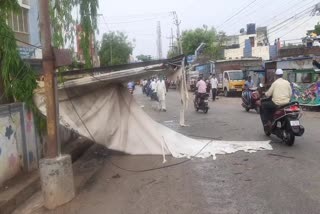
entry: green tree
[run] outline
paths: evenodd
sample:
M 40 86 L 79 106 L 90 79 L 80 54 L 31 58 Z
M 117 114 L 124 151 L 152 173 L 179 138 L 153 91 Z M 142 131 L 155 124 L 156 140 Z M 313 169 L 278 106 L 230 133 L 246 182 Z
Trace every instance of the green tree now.
M 175 42 L 168 52 L 167 54 L 167 58 L 169 59 L 180 55 L 180 52 L 179 54 L 177 43 Z
M 133 47 L 132 43 L 128 41 L 128 37 L 122 32 L 112 32 L 110 33 L 105 33 L 102 38 L 101 45 L 99 53 L 101 65 L 106 66 L 122 64 L 124 64 L 128 63 L 128 60 L 131 53 L 132 55 Z
M 30 66 L 22 60 L 17 49 L 17 45 L 15 35 L 12 29 L 7 23 L 7 19 L 11 17 L 11 13 L 21 13 L 21 9 L 18 0 L 0 0 L 0 78 L 0 104 L 15 102 L 24 102 L 28 108 L 34 112 L 36 122 L 39 131 L 43 131 L 45 127 L 45 122 L 33 101 L 33 93 L 37 86 L 37 76 L 34 70 L 32 70 Z M 69 43 L 72 48 L 76 29 L 74 24 L 80 24 L 83 28 L 84 33 L 81 36 L 81 45 L 83 49 L 86 60 L 86 65 L 90 65 L 89 53 L 90 51 L 90 38 L 97 28 L 97 18 L 98 0 L 51 0 L 52 9 L 51 7 L 50 17 L 52 21 L 53 35 L 53 46 L 60 48 Z M 73 17 L 71 11 L 77 8 L 80 8 L 80 20 L 77 20 Z
M 317 23 L 317 25 L 315 25 L 315 30 L 314 30 L 317 35 L 320 35 L 320 23 Z
M 208 27 L 204 25 L 203 28 L 199 28 L 192 30 L 187 30 L 182 33 L 182 46 L 184 54 L 189 55 L 193 55 L 195 51 L 201 43 L 205 43 L 206 45 L 204 52 L 205 55 L 209 56 L 213 59 L 220 59 L 222 56 L 222 44 L 225 38 L 225 34 L 222 32 L 217 33 L 217 32 L 214 28 L 208 29 Z
M 143 62 L 151 61 L 152 59 L 153 58 L 149 55 L 145 55 L 141 54 L 141 55 L 136 56 L 137 59 Z
M 33 95 L 33 90 L 37 87 L 36 80 L 36 76 L 35 72 L 31 69 L 29 65 L 25 64 L 20 57 L 17 47 L 16 40 L 14 34 L 12 30 L 7 24 L 7 17 L 13 12 L 17 13 L 20 12 L 20 7 L 17 0 L 0 0 L 0 40 L 1 38 L 0 47 L 0 73 L 1 71 L 0 80 L 0 102 L 1 104 L 13 102 L 16 100 L 21 102 L 25 102 L 30 108 L 34 102 L 32 101 Z

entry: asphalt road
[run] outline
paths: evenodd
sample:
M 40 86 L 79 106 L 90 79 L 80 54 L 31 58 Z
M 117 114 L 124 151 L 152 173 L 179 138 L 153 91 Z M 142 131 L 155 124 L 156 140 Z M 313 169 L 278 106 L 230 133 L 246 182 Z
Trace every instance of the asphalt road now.
M 156 120 L 179 132 L 193 137 L 212 138 L 227 140 L 272 140 L 273 151 L 262 151 L 252 154 L 240 152 L 230 155 L 221 155 L 214 161 L 210 159 L 195 159 L 183 164 L 170 168 L 141 173 L 134 173 L 121 170 L 113 166 L 107 161 L 101 171 L 95 175 L 72 202 L 50 213 L 85 214 L 89 213 L 134 214 L 162 214 L 166 213 L 183 214 L 207 214 L 211 213 L 218 214 L 222 213 L 231 214 L 237 213 L 246 214 L 270 213 L 289 214 L 313 214 L 320 213 L 320 140 L 319 136 L 320 112 L 305 112 L 302 121 L 306 129 L 305 136 L 296 139 L 296 144 L 292 147 L 285 146 L 276 138 L 269 138 L 264 135 L 258 114 L 252 111 L 248 113 L 242 110 L 240 98 L 222 98 L 209 104 L 211 108 L 207 114 L 195 112 L 191 103 L 186 114 L 187 123 L 189 127 L 182 128 L 178 127 L 179 113 L 179 98 L 176 91 L 169 91 L 167 98 L 167 112 L 158 112 L 151 108 L 154 104 L 141 94 L 135 95 L 138 103 Z M 143 169 L 161 166 L 162 157 L 156 156 L 120 156 L 112 156 L 112 161 L 125 168 L 132 169 Z M 182 160 L 169 158 L 169 163 L 176 163 Z

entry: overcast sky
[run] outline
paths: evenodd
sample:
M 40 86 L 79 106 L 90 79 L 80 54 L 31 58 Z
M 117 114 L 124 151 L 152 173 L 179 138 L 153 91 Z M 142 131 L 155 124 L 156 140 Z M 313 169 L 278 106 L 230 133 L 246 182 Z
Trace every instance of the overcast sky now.
M 157 53 L 156 44 L 156 38 L 157 21 L 161 22 L 163 54 L 165 58 L 169 47 L 169 37 L 171 33 L 171 27 L 176 35 L 176 29 L 173 23 L 173 18 L 170 14 L 171 11 L 176 11 L 181 22 L 181 29 L 183 30 L 201 27 L 205 24 L 210 27 L 213 26 L 219 30 L 224 31 L 229 35 L 238 34 L 241 28 L 245 28 L 247 23 L 256 23 L 257 26 L 267 26 L 270 28 L 282 22 L 298 13 L 319 2 L 320 0 L 223 0 L 140 0 L 116 0 L 110 1 L 104 0 L 100 0 L 100 6 L 99 13 L 104 15 L 98 18 L 100 32 L 99 39 L 104 32 L 113 31 L 122 31 L 126 33 L 131 41 L 135 43 L 134 55 L 145 54 L 156 57 Z M 311 17 L 306 14 L 306 16 L 292 20 L 287 25 L 274 28 L 270 30 L 269 40 L 272 41 L 276 38 L 281 37 L 286 40 L 297 39 L 303 37 L 308 29 L 312 29 L 315 24 L 320 20 L 320 16 Z M 300 42 L 298 41 L 289 41 L 292 42 Z

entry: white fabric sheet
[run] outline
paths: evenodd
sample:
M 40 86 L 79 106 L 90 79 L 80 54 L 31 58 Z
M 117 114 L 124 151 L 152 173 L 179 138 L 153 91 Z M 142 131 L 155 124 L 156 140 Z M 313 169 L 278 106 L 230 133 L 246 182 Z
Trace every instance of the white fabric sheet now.
M 213 141 L 206 147 L 207 141 L 196 140 L 185 136 L 174 131 L 156 122 L 144 112 L 142 108 L 134 101 L 134 97 L 128 93 L 127 89 L 121 85 L 106 85 L 100 84 L 83 85 L 66 89 L 59 89 L 60 123 L 68 128 L 76 130 L 80 134 L 86 137 L 91 138 L 98 143 L 104 145 L 110 149 L 115 150 L 134 155 L 143 155 L 147 154 L 156 155 L 170 154 L 177 158 L 193 156 L 203 149 L 197 156 L 204 158 L 212 156 L 215 158 L 217 154 L 223 154 L 232 153 L 237 151 L 254 152 L 261 150 L 273 150 L 268 141 L 228 142 L 230 141 Z M 43 92 L 39 91 L 35 94 L 35 100 L 40 110 L 45 114 L 46 112 Z

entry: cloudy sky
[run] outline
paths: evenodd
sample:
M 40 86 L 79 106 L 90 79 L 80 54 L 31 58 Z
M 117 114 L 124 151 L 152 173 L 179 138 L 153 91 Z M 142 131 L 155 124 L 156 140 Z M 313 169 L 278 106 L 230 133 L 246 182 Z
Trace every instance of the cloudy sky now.
M 110 1 L 104 0 L 100 0 L 100 4 L 99 13 L 104 15 L 99 17 L 99 24 L 100 34 L 98 38 L 101 38 L 102 33 L 110 31 L 122 31 L 126 33 L 131 41 L 135 43 L 134 55 L 145 54 L 157 56 L 156 41 L 157 20 L 161 22 L 163 55 L 165 56 L 169 48 L 169 39 L 172 29 L 176 35 L 175 25 L 173 25 L 173 18 L 170 14 L 171 11 L 176 11 L 181 22 L 181 29 L 183 30 L 201 27 L 205 24 L 210 27 L 213 26 L 219 30 L 224 31 L 229 35 L 238 34 L 241 28 L 245 28 L 247 23 L 256 23 L 257 26 L 266 26 L 270 29 L 269 40 L 271 41 L 279 37 L 292 43 L 300 41 L 292 39 L 298 39 L 304 36 L 307 30 L 312 29 L 315 24 L 320 20 L 320 16 L 310 17 L 307 12 L 310 7 L 315 4 L 320 2 L 320 0 L 227 0 L 223 1 L 219 0 L 137 0 L 117 0 Z M 282 25 L 276 25 L 287 20 L 290 20 Z

